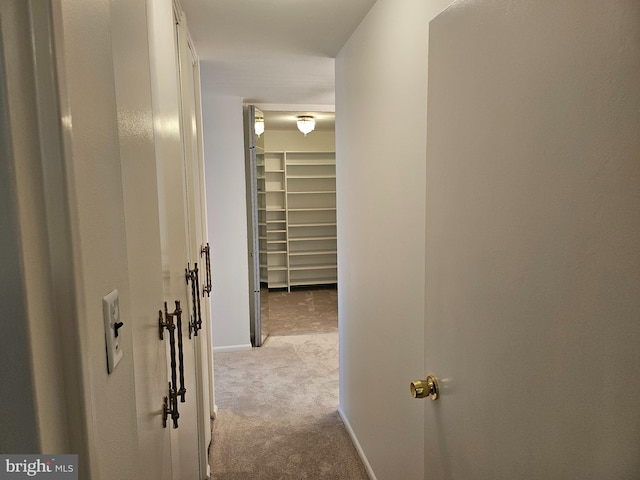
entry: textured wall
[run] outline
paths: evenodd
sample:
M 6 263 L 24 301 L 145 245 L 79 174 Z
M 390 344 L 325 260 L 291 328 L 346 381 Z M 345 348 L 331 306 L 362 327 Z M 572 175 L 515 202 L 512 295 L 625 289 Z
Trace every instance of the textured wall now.
M 0 350 L 0 382 L 3 387 L 3 398 L 0 404 L 0 416 L 4 425 L 0 432 L 0 451 L 10 453 L 39 450 L 38 414 L 36 408 L 36 393 L 32 388 L 34 373 L 30 360 L 30 330 L 28 310 L 28 281 L 38 279 L 31 275 L 35 265 L 24 258 L 24 237 L 30 233 L 35 233 L 38 225 L 42 225 L 41 216 L 34 215 L 28 205 L 43 206 L 38 176 L 29 176 L 29 170 L 39 171 L 37 145 L 27 133 L 33 130 L 37 123 L 35 106 L 33 100 L 33 71 L 30 62 L 29 22 L 27 9 L 15 2 L 3 2 L 0 8 L 1 33 L 0 43 L 0 214 L 0 262 L 3 271 L 0 281 L 0 300 L 4 306 L 1 322 L 3 346 Z M 30 241 L 34 256 L 46 261 L 42 269 L 46 271 L 47 254 L 43 254 L 41 242 L 37 238 Z M 28 191 L 36 185 L 35 197 L 25 206 L 24 201 L 29 199 Z M 36 305 L 42 309 L 39 301 Z
M 203 116 L 204 150 L 206 170 L 207 208 L 209 235 L 211 245 L 213 290 L 211 295 L 212 315 L 212 334 L 214 348 L 250 348 L 249 317 L 249 286 L 247 222 L 242 98 L 238 97 L 227 97 L 205 96 L 203 100 Z
M 422 377 L 424 365 L 424 265 L 426 104 L 428 21 L 448 5 L 448 1 L 379 0 L 338 55 L 336 66 L 336 113 L 339 311 L 341 354 L 340 400 L 342 413 L 348 420 L 378 479 L 423 478 L 424 451 L 423 403 L 411 399 L 408 385 L 411 380 Z
M 310 133 L 306 137 L 296 129 L 291 131 L 285 130 L 272 130 L 266 129 L 264 136 L 264 145 L 265 151 L 282 151 L 286 150 L 293 151 L 335 151 L 335 132 L 331 131 L 315 131 Z
M 112 54 L 110 4 L 102 1 L 65 1 L 61 5 L 56 41 L 63 62 L 62 81 L 66 144 L 65 158 L 72 225 L 71 244 L 73 245 L 78 337 L 82 367 L 85 406 L 87 410 L 88 443 L 92 460 L 90 467 L 91 479 L 132 478 L 135 474 L 137 444 L 133 360 L 128 271 L 123 196 Z M 105 355 L 104 327 L 102 315 L 102 298 L 116 287 L 120 291 L 121 319 L 125 326 L 119 339 L 125 356 L 111 375 L 107 374 Z

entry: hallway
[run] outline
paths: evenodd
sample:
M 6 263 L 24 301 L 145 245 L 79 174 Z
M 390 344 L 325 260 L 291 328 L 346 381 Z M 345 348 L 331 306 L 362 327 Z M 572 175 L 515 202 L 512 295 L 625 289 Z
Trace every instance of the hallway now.
M 218 414 L 213 424 L 213 440 L 209 457 L 214 479 L 258 478 L 263 479 L 292 479 L 317 478 L 358 480 L 368 477 L 338 413 L 338 364 L 337 291 L 333 289 L 306 289 L 289 292 L 269 292 L 269 321 L 267 325 L 271 333 L 262 347 L 247 352 L 217 353 L 214 361 L 217 394 Z
M 0 205 L 0 263 L 3 267 L 4 348 L 0 349 L 1 416 L 0 451 L 7 455 L 76 455 L 78 479 L 210 480 L 209 452 L 218 478 L 357 478 L 362 467 L 336 456 L 358 454 L 370 479 L 535 480 L 542 478 L 639 478 L 640 314 L 640 135 L 640 1 L 577 2 L 409 0 L 291 1 L 285 7 L 257 0 L 3 0 L 0 4 Z M 260 350 L 251 350 L 251 285 L 248 264 L 247 188 L 243 108 L 250 104 L 267 111 L 335 112 L 335 188 L 312 193 L 335 196 L 336 248 L 317 255 L 336 255 L 341 330 L 312 334 L 306 326 L 294 335 L 272 334 Z M 408 386 L 429 376 L 437 378 L 438 398 L 414 399 Z M 206 32 L 235 41 L 236 50 L 205 39 Z M 299 152 L 323 131 L 298 134 Z M 279 86 L 282 90 L 250 88 L 243 78 Z M 314 297 L 302 301 L 308 312 L 317 313 L 323 304 Z M 250 71 L 244 77 L 237 52 L 244 52 Z M 211 415 L 219 413 L 211 452 Z M 254 8 L 252 22 L 234 7 Z M 293 270 L 311 270 L 314 264 L 300 261 Z M 275 63 L 261 61 L 274 46 Z M 275 222 L 286 223 L 287 202 Z M 218 377 L 213 383 L 215 351 Z

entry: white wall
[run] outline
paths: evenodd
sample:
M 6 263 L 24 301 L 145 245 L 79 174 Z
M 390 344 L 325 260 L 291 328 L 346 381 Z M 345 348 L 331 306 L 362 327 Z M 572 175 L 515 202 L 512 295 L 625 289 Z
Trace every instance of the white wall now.
M 95 479 L 136 478 L 137 442 L 130 298 L 121 169 L 112 55 L 110 5 L 101 1 L 69 1 L 60 2 L 60 13 L 56 27 L 56 49 L 60 57 L 62 112 L 65 129 L 65 161 L 68 201 L 72 221 L 70 240 L 73 251 L 74 288 L 76 296 L 77 325 L 68 325 L 69 344 L 78 339 L 82 376 L 72 380 L 83 385 L 83 403 L 86 410 L 86 440 L 90 456 L 81 458 L 81 477 Z M 107 374 L 101 298 L 115 288 L 119 289 L 121 318 L 124 323 L 119 340 L 125 355 L 111 375 Z
M 379 0 L 336 58 L 336 120 L 340 351 L 340 410 L 377 479 L 424 478 L 424 405 L 410 397 L 409 382 L 424 375 L 424 282 L 426 115 L 428 22 L 449 4 L 449 0 Z
M 0 351 L 0 379 L 3 395 L 0 405 L 0 451 L 4 453 L 22 453 L 44 451 L 65 451 L 69 449 L 61 358 L 58 346 L 60 339 L 55 305 L 56 295 L 49 281 L 55 269 L 51 261 L 48 239 L 56 237 L 48 229 L 45 212 L 48 198 L 44 188 L 40 158 L 40 148 L 46 149 L 46 142 L 53 138 L 56 145 L 48 157 L 47 167 L 54 169 L 59 165 L 60 156 L 55 157 L 55 151 L 60 149 L 58 131 L 55 127 L 58 118 L 56 109 L 49 110 L 56 99 L 38 98 L 36 92 L 52 94 L 56 91 L 52 81 L 50 55 L 45 55 L 42 62 L 33 63 L 32 39 L 38 53 L 49 50 L 51 40 L 46 23 L 48 10 L 43 2 L 29 12 L 27 2 L 3 2 L 0 6 L 0 30 L 2 50 L 0 54 L 0 144 L 2 151 L 0 155 L 0 262 L 3 271 L 0 282 L 0 303 L 3 309 L 2 324 L 2 347 Z M 52 129 L 38 130 L 40 109 L 52 114 L 47 118 L 55 123 Z M 30 21 L 40 34 L 32 36 Z M 64 229 L 64 216 L 60 214 L 58 224 Z M 39 353 L 35 360 L 31 356 L 34 351 Z M 40 75 L 36 80 L 35 67 Z M 58 252 L 60 258 L 69 258 Z
M 212 332 L 214 351 L 251 349 L 250 336 L 248 248 L 245 169 L 242 97 L 203 96 L 203 129 L 206 178 L 208 226 L 211 252 L 212 285 L 211 304 Z
M 264 134 L 264 151 L 335 151 L 335 131 L 314 131 L 305 136 L 297 130 L 271 130 L 267 129 Z

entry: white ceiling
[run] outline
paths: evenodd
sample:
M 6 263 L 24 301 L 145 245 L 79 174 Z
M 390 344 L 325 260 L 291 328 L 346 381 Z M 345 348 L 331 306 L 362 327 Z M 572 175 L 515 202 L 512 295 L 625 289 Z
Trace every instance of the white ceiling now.
M 260 104 L 263 110 L 298 110 L 331 111 L 335 102 L 334 59 L 344 44 L 372 6 L 376 0 L 181 0 L 190 32 L 201 62 L 202 91 L 204 96 L 211 94 L 243 97 L 245 102 Z

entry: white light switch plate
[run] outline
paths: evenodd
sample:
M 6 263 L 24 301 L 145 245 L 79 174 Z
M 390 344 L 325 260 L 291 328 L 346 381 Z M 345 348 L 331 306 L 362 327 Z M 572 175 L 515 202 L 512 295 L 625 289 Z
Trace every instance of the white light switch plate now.
M 120 347 L 118 335 L 116 337 L 117 328 L 115 328 L 116 323 L 121 322 L 120 317 L 119 296 L 117 288 L 103 298 L 103 315 L 104 319 L 107 360 L 108 374 L 112 373 L 116 366 L 123 357 L 123 353 Z

